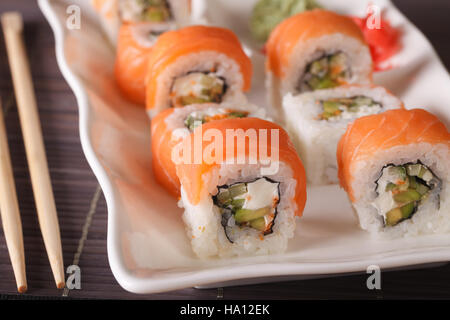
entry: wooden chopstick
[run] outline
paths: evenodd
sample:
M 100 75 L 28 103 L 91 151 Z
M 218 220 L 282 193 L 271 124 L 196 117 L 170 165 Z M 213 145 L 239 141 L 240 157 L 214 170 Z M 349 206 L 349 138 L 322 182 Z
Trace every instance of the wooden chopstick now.
M 30 70 L 22 35 L 23 29 L 23 21 L 19 12 L 9 12 L 2 14 L 1 19 L 14 87 L 28 163 L 40 227 L 57 288 L 63 288 L 65 284 L 63 261 L 59 225 L 49 173 L 36 101 Z
M 22 228 L 14 180 L 4 120 L 2 106 L 0 100 L 0 209 L 4 233 L 8 249 L 10 258 L 17 284 L 18 292 L 23 293 L 27 291 L 27 284 L 25 268 L 25 261 Z

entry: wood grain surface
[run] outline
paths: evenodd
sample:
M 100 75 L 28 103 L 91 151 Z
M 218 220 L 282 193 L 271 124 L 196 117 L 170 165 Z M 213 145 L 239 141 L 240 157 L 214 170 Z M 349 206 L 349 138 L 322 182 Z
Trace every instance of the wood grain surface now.
M 1 0 L 0 13 L 11 10 L 18 10 L 23 14 L 25 23 L 25 37 L 36 93 L 50 171 L 59 217 L 65 267 L 76 262 L 81 267 L 81 290 L 56 290 L 39 228 L 18 116 L 3 38 L 0 39 L 0 95 L 2 99 L 23 226 L 29 290 L 25 295 L 18 295 L 3 233 L 0 230 L 0 298 L 43 299 L 67 298 L 120 299 L 324 299 L 439 298 L 450 298 L 450 265 L 407 271 L 386 272 L 382 273 L 382 290 L 369 291 L 366 286 L 367 274 L 322 279 L 214 289 L 197 290 L 192 288 L 165 293 L 149 295 L 136 295 L 125 291 L 118 285 L 109 268 L 106 245 L 107 233 L 107 210 L 105 201 L 97 182 L 86 161 L 81 148 L 79 136 L 77 106 L 75 98 L 62 76 L 56 63 L 53 33 L 37 6 L 34 0 Z M 394 0 L 397 6 L 431 41 L 447 68 L 450 69 L 450 23 L 448 19 L 450 11 L 450 2 L 446 0 L 423 1 L 415 0 Z

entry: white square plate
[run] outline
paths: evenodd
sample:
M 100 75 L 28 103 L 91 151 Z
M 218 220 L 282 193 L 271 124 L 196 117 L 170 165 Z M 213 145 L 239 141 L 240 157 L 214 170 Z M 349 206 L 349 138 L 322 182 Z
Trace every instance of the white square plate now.
M 370 265 L 375 264 L 383 268 L 394 268 L 450 260 L 450 235 L 428 236 L 391 242 L 374 239 L 359 228 L 345 193 L 336 186 L 308 189 L 308 200 L 304 215 L 298 222 L 295 238 L 291 241 L 287 252 L 281 255 L 265 256 L 206 262 L 198 260 L 193 254 L 181 220 L 182 211 L 176 205 L 176 201 L 155 183 L 150 164 L 150 127 L 144 110 L 132 105 L 123 99 L 115 86 L 113 75 L 114 51 L 102 33 L 95 15 L 84 0 L 39 0 L 39 5 L 55 32 L 57 61 L 65 78 L 75 93 L 79 105 L 81 142 L 86 156 L 103 190 L 108 206 L 108 253 L 111 269 L 120 285 L 127 290 L 138 293 L 160 292 L 194 286 L 209 286 L 219 283 L 223 285 L 273 281 L 281 279 L 298 279 L 364 271 Z M 450 77 L 427 39 L 387 0 L 321 0 L 325 7 L 346 14 L 364 16 L 367 4 L 371 2 L 385 9 L 385 16 L 393 25 L 402 29 L 403 49 L 390 61 L 395 69 L 375 74 L 376 83 L 383 85 L 403 99 L 408 107 L 424 107 L 436 114 L 448 125 L 450 117 Z M 266 105 L 264 90 L 264 58 L 251 40 L 247 30 L 247 23 L 254 0 L 208 0 L 208 8 L 199 0 L 195 4 L 199 12 L 203 11 L 216 24 L 232 28 L 240 37 L 248 49 L 254 64 L 253 88 L 249 95 L 251 101 L 262 106 Z M 81 6 L 81 30 L 70 30 L 65 26 L 69 14 L 65 11 L 70 3 Z

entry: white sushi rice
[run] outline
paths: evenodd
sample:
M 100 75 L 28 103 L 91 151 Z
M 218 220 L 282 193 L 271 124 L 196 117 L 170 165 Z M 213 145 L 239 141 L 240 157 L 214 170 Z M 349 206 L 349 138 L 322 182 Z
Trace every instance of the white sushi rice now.
M 201 51 L 203 52 L 194 53 L 179 57 L 176 61 L 166 68 L 157 78 L 158 88 L 155 105 L 148 111 L 151 118 L 161 111 L 171 106 L 170 97 L 170 93 L 175 79 L 194 71 L 201 72 L 208 72 L 213 69 L 216 75 L 222 77 L 226 80 L 227 89 L 222 99 L 222 103 L 246 103 L 247 99 L 243 93 L 244 79 L 238 63 L 224 54 L 213 51 Z
M 398 146 L 372 154 L 370 158 L 358 161 L 351 170 L 353 182 L 351 186 L 354 191 L 354 196 L 356 200 L 353 205 L 362 228 L 376 234 L 391 238 L 416 236 L 425 234 L 446 233 L 450 232 L 450 153 L 448 145 L 442 144 L 433 145 L 428 143 L 419 143 L 402 146 Z M 372 203 L 377 196 L 375 183 L 379 178 L 383 167 L 388 164 L 401 165 L 408 163 L 415 163 L 419 161 L 430 169 L 441 181 L 441 190 L 434 190 L 425 201 L 419 205 L 417 212 L 409 219 L 403 221 L 392 227 L 384 227 L 383 218 Z
M 280 161 L 279 170 L 276 174 L 267 177 L 280 183 L 280 201 L 277 207 L 277 213 L 273 227 L 273 233 L 263 236 L 261 232 L 249 227 L 241 228 L 237 227 L 238 236 L 233 243 L 228 240 L 221 222 L 221 214 L 218 207 L 214 205 L 212 196 L 218 193 L 217 186 L 228 185 L 238 182 L 249 182 L 261 177 L 260 172 L 260 165 L 250 165 L 224 164 L 203 176 L 204 181 L 207 181 L 207 192 L 198 204 L 194 205 L 190 203 L 183 187 L 181 189 L 181 198 L 179 205 L 185 209 L 183 216 L 188 236 L 191 241 L 193 251 L 201 258 L 226 257 L 277 254 L 287 251 L 288 239 L 293 238 L 295 227 L 295 213 L 297 206 L 294 200 L 296 184 L 291 168 L 284 163 Z
M 356 39 L 339 33 L 308 40 L 305 42 L 299 41 L 290 56 L 289 63 L 283 70 L 284 76 L 280 79 L 269 70 L 266 71 L 266 85 L 268 94 L 268 98 L 272 106 L 277 110 L 281 109 L 283 97 L 289 93 L 297 94 L 297 87 L 309 63 L 319 58 L 324 54 L 332 54 L 338 52 L 343 52 L 348 56 L 350 63 L 351 77 L 348 81 L 349 84 L 368 84 L 371 82 L 372 62 L 371 56 L 368 47 Z
M 399 99 L 387 92 L 383 87 L 361 86 L 348 86 L 331 89 L 319 90 L 294 96 L 289 93 L 283 100 L 283 111 L 286 127 L 305 166 L 308 182 L 314 185 L 334 184 L 338 182 L 337 173 L 336 151 L 339 140 L 345 132 L 347 125 L 359 117 L 401 107 L 402 103 Z M 323 109 L 320 101 L 336 98 L 348 98 L 356 96 L 365 96 L 382 105 L 381 109 L 376 106 L 361 108 L 360 112 L 343 112 L 341 116 L 335 119 L 325 120 L 320 119 Z

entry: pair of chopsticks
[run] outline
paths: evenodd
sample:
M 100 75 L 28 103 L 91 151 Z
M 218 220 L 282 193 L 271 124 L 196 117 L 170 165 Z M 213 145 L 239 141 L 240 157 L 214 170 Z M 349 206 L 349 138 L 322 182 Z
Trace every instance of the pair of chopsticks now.
M 20 120 L 32 185 L 40 227 L 46 249 L 57 288 L 63 288 L 65 284 L 59 225 L 48 168 L 40 123 L 29 65 L 27 58 L 22 34 L 23 30 L 23 21 L 19 12 L 8 12 L 1 15 L 1 22 L 3 29 Z M 25 259 L 21 221 L 17 199 L 3 115 L 0 109 L 0 207 L 5 237 L 16 280 L 18 291 L 22 293 L 27 290 L 27 285 L 25 269 Z

